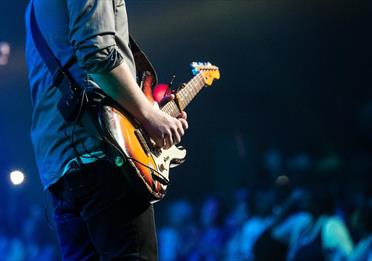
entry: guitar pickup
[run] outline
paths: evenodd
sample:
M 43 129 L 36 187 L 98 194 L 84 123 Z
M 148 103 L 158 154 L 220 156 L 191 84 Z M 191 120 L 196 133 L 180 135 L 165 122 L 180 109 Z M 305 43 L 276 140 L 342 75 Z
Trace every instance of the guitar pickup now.
M 134 132 L 141 145 L 144 150 L 146 154 L 150 154 L 151 151 L 145 139 L 145 138 L 140 130 L 136 129 Z

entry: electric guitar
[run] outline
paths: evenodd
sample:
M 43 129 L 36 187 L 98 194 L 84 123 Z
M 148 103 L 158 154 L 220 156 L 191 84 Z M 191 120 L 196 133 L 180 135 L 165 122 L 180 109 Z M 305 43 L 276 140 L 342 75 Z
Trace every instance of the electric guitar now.
M 99 114 L 100 125 L 107 131 L 105 135 L 120 154 L 114 160 L 115 164 L 120 168 L 126 160 L 134 170 L 134 174 L 130 172 L 131 178 L 139 188 L 138 188 L 148 201 L 153 203 L 163 198 L 169 183 L 169 172 L 170 168 L 178 166 L 185 160 L 186 154 L 186 150 L 181 146 L 173 146 L 167 150 L 156 147 L 153 141 L 149 138 L 136 120 L 128 113 L 124 109 L 109 105 L 103 105 Z M 220 78 L 219 68 L 208 63 L 204 64 L 198 63 L 192 63 L 194 77 L 187 83 L 182 86 L 175 94 L 175 99 L 170 101 L 160 108 L 163 111 L 176 118 L 188 105 L 204 86 L 211 86 L 214 80 Z M 152 91 L 153 76 L 150 74 L 145 75 L 142 82 L 142 89 L 147 98 L 151 102 L 155 104 Z

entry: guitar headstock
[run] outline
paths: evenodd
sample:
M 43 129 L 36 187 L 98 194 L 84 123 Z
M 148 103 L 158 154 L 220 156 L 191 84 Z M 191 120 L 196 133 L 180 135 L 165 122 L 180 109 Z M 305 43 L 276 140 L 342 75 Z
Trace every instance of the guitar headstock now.
M 218 67 L 213 65 L 210 63 L 201 63 L 193 62 L 191 65 L 193 74 L 196 75 L 199 73 L 203 76 L 205 85 L 210 86 L 212 85 L 213 81 L 220 78 L 220 72 Z

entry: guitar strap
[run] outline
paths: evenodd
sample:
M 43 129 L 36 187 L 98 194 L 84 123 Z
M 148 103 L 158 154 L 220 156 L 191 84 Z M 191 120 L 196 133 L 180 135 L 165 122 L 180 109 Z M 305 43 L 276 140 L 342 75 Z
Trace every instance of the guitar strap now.
M 134 39 L 132 35 L 130 33 L 129 38 L 129 45 L 131 50 L 134 57 L 137 74 L 138 75 L 143 76 L 141 75 L 145 72 L 149 72 L 154 78 L 153 82 L 153 86 L 155 86 L 158 82 L 157 74 L 153 66 L 150 61 L 146 55 L 140 48 L 136 41 Z
M 35 12 L 33 2 L 31 5 L 30 24 L 32 37 L 36 48 L 53 77 L 52 80 L 53 86 L 56 86 L 62 94 L 62 97 L 57 106 L 62 115 L 66 121 L 74 121 L 78 115 L 82 98 L 80 94 L 84 91 L 84 86 L 79 86 L 73 77 L 69 69 L 72 65 L 76 63 L 76 56 L 74 55 L 70 58 L 66 64 L 62 65 L 61 64 L 50 48 L 42 34 L 36 20 Z M 148 72 L 152 74 L 154 78 L 154 86 L 157 82 L 157 76 L 154 68 L 147 57 L 140 48 L 131 35 L 129 37 L 129 45 L 134 57 L 137 74 L 141 76 L 144 72 Z

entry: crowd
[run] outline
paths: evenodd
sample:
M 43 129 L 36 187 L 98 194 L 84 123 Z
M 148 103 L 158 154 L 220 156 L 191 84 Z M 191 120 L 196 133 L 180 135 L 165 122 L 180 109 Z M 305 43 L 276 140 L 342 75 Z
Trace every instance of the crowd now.
M 326 186 L 318 188 L 298 188 L 281 190 L 276 188 L 264 188 L 247 190 L 243 189 L 239 190 L 231 198 L 207 197 L 198 210 L 187 200 L 176 200 L 169 205 L 168 212 L 163 221 L 164 225 L 159 228 L 158 234 L 160 257 L 161 261 L 182 260 L 308 260 L 351 260 L 355 261 L 372 260 L 372 198 L 361 193 L 342 201 Z
M 173 200 L 169 198 L 155 205 L 157 217 L 159 252 L 159 261 L 188 260 L 192 261 L 203 260 L 261 261 L 274 260 L 291 260 L 372 261 L 372 194 L 367 183 L 362 190 L 354 183 L 348 185 L 333 183 L 304 181 L 302 186 L 292 186 L 288 176 L 281 175 L 276 179 L 276 183 L 269 185 L 253 185 L 248 188 L 241 188 L 230 194 L 222 190 L 220 194 L 203 196 L 199 194 L 182 199 Z M 54 232 L 51 213 L 48 220 L 44 206 L 36 204 L 26 197 L 22 190 L 14 187 L 4 186 L 1 190 L 4 196 L 0 200 L 2 207 L 0 214 L 0 261 L 37 260 L 59 260 L 58 243 Z
M 25 260 L 36 261 L 45 261 L 58 260 L 58 248 L 53 234 L 46 221 L 43 208 L 37 204 L 27 205 L 19 197 L 15 203 L 14 200 L 7 198 L 15 205 L 5 207 L 1 213 L 0 217 L 1 221 L 0 226 L 0 261 L 21 261 Z

